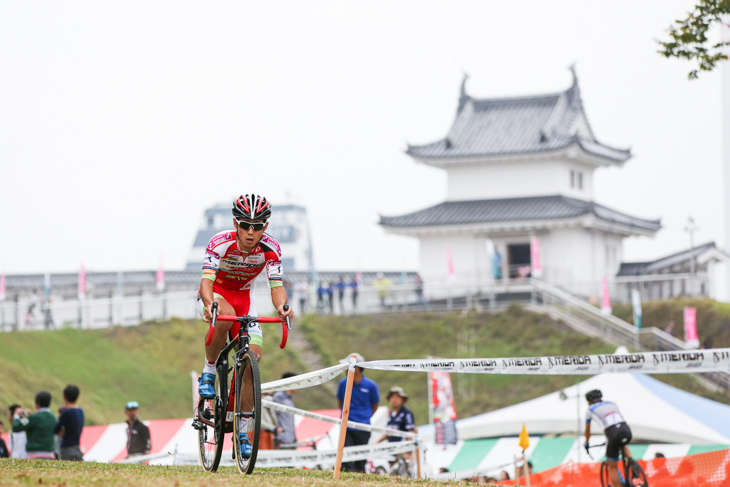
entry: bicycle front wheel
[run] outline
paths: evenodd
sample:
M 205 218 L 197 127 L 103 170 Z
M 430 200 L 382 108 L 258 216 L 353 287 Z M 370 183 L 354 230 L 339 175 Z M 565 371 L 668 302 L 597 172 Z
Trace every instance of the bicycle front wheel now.
M 611 484 L 609 471 L 607 463 L 605 461 L 601 463 L 600 475 L 601 483 L 602 487 L 612 487 L 612 484 Z
M 629 458 L 627 467 L 628 481 L 628 485 L 631 487 L 648 487 L 648 481 L 643 469 L 639 463 L 635 460 Z
M 201 465 L 206 472 L 216 472 L 220 462 L 222 454 L 224 436 L 223 423 L 223 405 L 222 398 L 227 397 L 227 389 L 221 382 L 221 373 L 217 373 L 215 384 L 216 397 L 212 399 L 205 399 L 201 398 L 198 405 L 198 420 L 200 425 L 198 430 L 199 442 L 199 456 Z
M 261 385 L 257 357 L 249 350 L 243 356 L 241 363 L 236 372 L 236 387 L 234 429 L 234 443 L 237 469 L 242 473 L 249 474 L 253 472 L 257 456 L 260 435 L 261 419 Z M 247 459 L 241 454 L 240 435 L 243 432 L 247 433 L 252 448 L 251 454 Z

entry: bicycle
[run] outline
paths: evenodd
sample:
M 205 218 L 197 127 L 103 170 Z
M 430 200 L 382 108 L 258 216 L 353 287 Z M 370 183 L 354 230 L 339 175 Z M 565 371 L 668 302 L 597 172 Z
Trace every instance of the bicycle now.
M 621 484 L 626 487 L 650 487 L 644 471 L 640 464 L 632 458 L 626 459 L 622 447 L 620 454 L 623 466 L 623 476 L 620 466 L 618 471 Z M 605 459 L 601 465 L 600 473 L 601 483 L 602 487 L 612 487 L 610 479 L 608 465 Z M 590 449 L 603 446 L 606 446 L 606 442 L 599 444 L 585 447 L 588 456 L 592 459 L 594 458 L 590 455 Z
M 216 321 L 235 321 L 241 323 L 239 334 L 224 347 L 215 363 L 217 371 L 215 385 L 216 396 L 212 399 L 200 398 L 193 422 L 193 427 L 198 430 L 199 455 L 202 467 L 207 472 L 216 472 L 220 463 L 226 433 L 234 433 L 234 445 L 232 456 L 240 473 L 252 474 L 256 462 L 261 426 L 261 384 L 257 356 L 250 351 L 248 328 L 252 323 L 282 323 L 282 339 L 280 345 L 281 349 L 285 348 L 291 324 L 289 317 L 284 323 L 278 318 L 247 316 L 218 315 L 218 303 L 213 303 L 211 310 L 212 316 L 206 342 L 207 346 L 212 342 Z M 243 458 L 239 453 L 241 447 L 239 437 L 242 418 L 247 418 L 246 431 L 252 446 L 252 452 L 250 458 Z M 246 375 L 250 389 L 244 391 L 242 378 Z M 290 308 L 285 306 L 285 312 Z M 233 351 L 233 357 L 229 357 Z

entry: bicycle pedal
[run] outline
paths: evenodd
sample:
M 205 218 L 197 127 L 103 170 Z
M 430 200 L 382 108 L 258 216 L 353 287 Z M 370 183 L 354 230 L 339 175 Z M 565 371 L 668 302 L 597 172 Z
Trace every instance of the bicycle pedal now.
M 202 416 L 204 419 L 211 420 L 214 418 L 214 413 L 211 409 L 207 409 L 207 408 L 202 412 Z

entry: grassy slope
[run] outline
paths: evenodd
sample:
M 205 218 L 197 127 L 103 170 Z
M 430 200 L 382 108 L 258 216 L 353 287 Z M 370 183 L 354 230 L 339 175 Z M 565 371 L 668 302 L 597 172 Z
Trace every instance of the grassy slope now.
M 505 312 L 497 315 L 446 316 L 437 314 L 419 315 L 383 315 L 348 317 L 349 318 L 308 316 L 299 327 L 323 356 L 325 363 L 332 363 L 352 352 L 360 352 L 367 360 L 421 358 L 431 355 L 445 357 L 508 357 L 574 354 L 612 353 L 616 348 L 598 340 L 574 333 L 546 317 L 527 312 L 516 305 Z M 534 376 L 453 374 L 457 412 L 461 418 L 500 408 L 546 394 L 584 380 L 586 376 Z M 390 387 L 400 385 L 412 396 L 408 403 L 420 425 L 428 421 L 426 375 L 418 372 L 367 371 L 367 375 L 378 383 L 383 396 Z M 673 385 L 707 397 L 727 403 L 729 397 L 709 392 L 687 376 L 666 375 L 656 377 Z M 475 350 L 471 353 L 458 349 L 456 337 L 465 335 L 470 330 L 475 336 Z M 459 394 L 460 387 L 473 394 L 465 396 Z
M 207 326 L 203 322 L 174 319 L 169 323 L 146 323 L 138 327 L 83 331 L 69 329 L 49 332 L 3 333 L 0 342 L 0 396 L 3 409 L 14 401 L 31 408 L 35 393 L 40 390 L 49 390 L 53 396 L 52 410 L 61 406 L 61 392 L 67 383 L 78 384 L 82 392 L 80 403 L 86 412 L 87 424 L 100 424 L 123 421 L 123 407 L 128 400 L 140 401 L 142 418 L 150 419 L 189 417 L 192 413 L 191 370 L 201 371 L 203 358 L 203 338 Z M 279 343 L 276 331 L 268 330 L 267 347 L 262 365 L 263 380 L 274 380 L 287 370 L 298 371 L 302 368 L 292 350 L 281 351 L 274 343 Z M 322 391 L 313 390 L 308 393 L 311 402 L 322 402 Z
M 675 321 L 675 335 L 682 340 L 684 336 L 683 321 L 683 307 L 692 306 L 697 308 L 697 323 L 698 333 L 701 343 L 708 337 L 712 337 L 714 347 L 718 348 L 725 347 L 730 347 L 730 304 L 707 299 L 679 299 L 642 303 L 642 326 L 664 329 L 670 321 Z M 615 305 L 612 313 L 628 322 L 633 323 L 632 309 L 630 305 Z
M 3 333 L 0 344 L 0 407 L 16 401 L 31 408 L 35 392 L 47 388 L 54 396 L 53 409 L 60 407 L 60 394 L 66 383 L 75 383 L 82 388 L 81 404 L 87 413 L 87 425 L 123 421 L 123 404 L 130 399 L 142 404 L 141 414 L 144 419 L 187 417 L 192 412 L 190 370 L 201 370 L 205 324 L 174 319 L 171 323 L 148 323 L 135 327 L 91 331 L 63 330 L 49 332 Z M 295 323 L 295 332 L 305 334 L 323 357 L 323 364 L 330 365 L 354 350 L 370 359 L 477 356 L 482 357 L 499 357 L 613 352 L 613 348 L 597 340 L 574 334 L 545 317 L 529 313 L 517 307 L 498 315 L 449 316 L 433 314 L 422 314 L 339 317 L 306 316 Z M 585 376 L 512 376 L 455 374 L 453 379 L 457 395 L 457 412 L 463 417 L 502 407 L 542 395 L 583 380 Z M 424 373 L 372 371 L 367 374 L 378 382 L 383 393 L 395 384 L 404 387 L 412 396 L 410 403 L 419 423 L 427 422 L 426 378 Z M 279 331 L 270 326 L 265 332 L 266 344 L 262 373 L 264 381 L 276 379 L 285 371 L 305 372 L 305 368 L 290 349 L 278 350 Z M 336 408 L 336 399 L 323 386 L 300 390 L 295 399 L 298 406 L 307 409 Z M 727 402 L 727 397 L 710 393 L 686 376 L 658 376 L 671 384 L 716 400 Z M 475 336 L 473 353 L 457 348 L 456 337 L 470 332 Z M 467 397 L 458 394 L 460 388 L 472 393 Z
M 291 469 L 256 469 L 253 475 L 244 477 L 233 468 L 222 468 L 214 475 L 205 473 L 198 467 L 173 467 L 65 462 L 56 462 L 0 459 L 0 486 L 50 485 L 68 487 L 97 486 L 173 487 L 229 486 L 239 484 L 253 485 L 261 487 L 296 487 L 345 486 L 367 487 L 387 484 L 428 486 L 432 487 L 443 486 L 441 482 L 407 480 L 380 476 L 343 473 L 340 481 L 333 481 L 331 472 L 314 471 Z M 454 485 L 469 485 L 463 481 Z

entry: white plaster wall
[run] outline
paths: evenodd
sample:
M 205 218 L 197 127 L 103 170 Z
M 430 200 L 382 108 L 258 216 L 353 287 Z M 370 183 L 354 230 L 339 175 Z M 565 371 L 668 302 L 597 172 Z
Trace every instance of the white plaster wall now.
M 428 287 L 429 283 L 433 285 L 442 284 L 449 279 L 447 249 L 450 245 L 457 280 L 462 283 L 471 280 L 478 274 L 484 276 L 489 274 L 491 270 L 486 250 L 485 239 L 482 237 L 466 235 L 454 235 L 452 236 L 433 236 L 420 238 L 420 262 L 419 271 Z
M 497 164 L 454 167 L 448 169 L 447 200 L 452 201 L 539 196 L 561 194 L 587 200 L 593 199 L 593 167 L 579 163 L 559 160 L 544 160 L 542 161 L 528 161 L 503 163 Z M 583 173 L 583 190 L 570 187 L 570 169 Z

